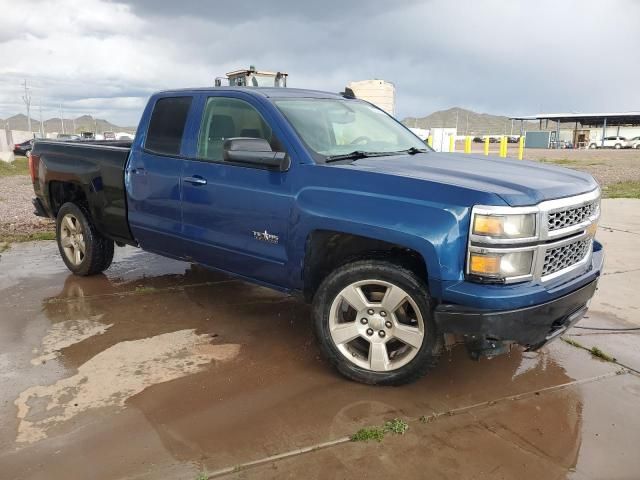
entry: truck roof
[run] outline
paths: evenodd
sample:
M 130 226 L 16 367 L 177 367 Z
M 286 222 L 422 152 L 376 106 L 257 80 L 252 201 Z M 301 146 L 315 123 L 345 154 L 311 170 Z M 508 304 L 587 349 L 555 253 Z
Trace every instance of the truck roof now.
M 175 93 L 180 93 L 182 94 L 191 92 L 195 94 L 198 93 L 234 91 L 232 92 L 243 92 L 251 95 L 269 98 L 343 98 L 340 94 L 315 90 L 290 88 L 262 87 L 245 87 L 224 86 L 220 87 L 214 87 L 194 88 L 178 89 L 161 91 L 154 94 L 163 96 Z

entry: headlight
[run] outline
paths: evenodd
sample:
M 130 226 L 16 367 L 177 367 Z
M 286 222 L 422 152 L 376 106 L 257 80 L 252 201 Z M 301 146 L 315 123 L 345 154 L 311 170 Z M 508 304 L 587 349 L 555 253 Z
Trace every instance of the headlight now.
M 469 273 L 473 275 L 484 277 L 494 280 L 499 280 L 507 278 L 520 277 L 530 275 L 532 270 L 533 254 L 532 249 L 527 251 L 509 252 L 479 252 L 471 251 L 469 255 Z
M 536 236 L 536 214 L 520 214 L 494 215 L 480 214 L 476 213 L 473 217 L 472 234 L 477 235 L 505 239 L 529 238 Z

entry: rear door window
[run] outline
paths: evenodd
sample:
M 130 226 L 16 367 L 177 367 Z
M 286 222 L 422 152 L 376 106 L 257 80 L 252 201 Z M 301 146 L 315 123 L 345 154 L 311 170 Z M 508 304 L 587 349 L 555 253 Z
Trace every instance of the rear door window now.
M 159 99 L 156 103 L 152 114 L 145 143 L 145 149 L 151 152 L 159 154 L 172 156 L 179 155 L 185 126 L 188 114 L 192 101 L 192 97 L 186 96 L 180 97 L 168 97 Z

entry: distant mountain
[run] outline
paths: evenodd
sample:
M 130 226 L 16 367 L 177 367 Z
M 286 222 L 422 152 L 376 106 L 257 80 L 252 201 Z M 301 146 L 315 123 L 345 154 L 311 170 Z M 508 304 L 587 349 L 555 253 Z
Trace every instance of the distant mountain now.
M 479 113 L 458 107 L 454 107 L 446 110 L 438 111 L 424 117 L 408 117 L 401 121 L 407 126 L 428 129 L 441 127 L 448 128 L 453 128 L 457 126 L 458 135 L 507 134 L 511 134 L 512 122 L 508 117 L 483 113 Z M 513 121 L 513 135 L 520 134 L 520 121 Z M 538 122 L 525 122 L 526 130 L 538 129 Z
M 95 119 L 89 115 L 84 115 L 74 119 L 64 118 L 64 132 L 69 133 L 79 133 L 83 131 L 88 131 L 100 133 L 107 131 L 122 132 L 127 132 L 131 133 L 135 132 L 136 127 L 128 127 L 118 126 L 103 119 Z M 18 114 L 4 120 L 0 119 L 0 128 L 4 128 L 8 124 L 10 129 L 28 131 L 28 121 L 26 115 L 22 114 Z M 55 117 L 43 121 L 45 132 L 63 132 L 62 123 L 59 117 Z M 32 131 L 36 132 L 40 132 L 40 121 L 31 118 Z

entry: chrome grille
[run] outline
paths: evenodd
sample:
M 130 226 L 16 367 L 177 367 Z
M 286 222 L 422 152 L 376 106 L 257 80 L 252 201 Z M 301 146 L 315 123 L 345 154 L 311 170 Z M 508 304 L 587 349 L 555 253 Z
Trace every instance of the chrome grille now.
M 548 213 L 548 230 L 552 231 L 576 225 L 588 220 L 591 216 L 595 214 L 597 207 L 597 202 L 593 202 L 577 207 L 570 208 Z
M 550 249 L 545 252 L 544 265 L 543 264 L 542 275 L 543 277 L 565 269 L 583 260 L 590 250 L 592 239 L 588 239 L 577 241 L 563 246 Z

